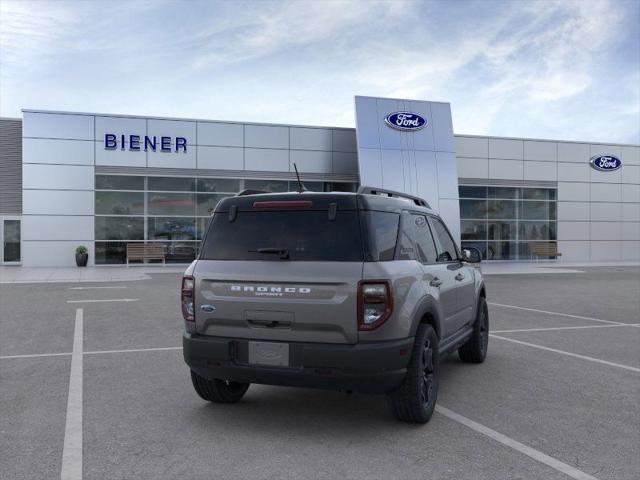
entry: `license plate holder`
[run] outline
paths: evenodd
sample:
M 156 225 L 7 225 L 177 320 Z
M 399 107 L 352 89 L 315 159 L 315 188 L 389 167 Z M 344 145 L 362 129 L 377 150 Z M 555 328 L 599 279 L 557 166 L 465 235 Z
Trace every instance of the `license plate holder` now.
M 248 356 L 249 364 L 260 365 L 289 367 L 289 343 L 284 343 L 249 341 Z

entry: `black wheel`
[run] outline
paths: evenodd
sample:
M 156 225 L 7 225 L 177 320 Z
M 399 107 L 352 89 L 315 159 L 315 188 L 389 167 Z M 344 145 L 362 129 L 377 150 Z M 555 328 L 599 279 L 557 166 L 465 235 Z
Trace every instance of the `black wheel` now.
M 421 324 L 416 334 L 413 350 L 405 379 L 400 387 L 387 395 L 387 400 L 390 410 L 399 420 L 412 423 L 425 423 L 429 421 L 433 413 L 437 400 L 439 371 L 438 360 L 438 339 L 432 325 Z
M 234 382 L 217 379 L 210 380 L 203 377 L 191 370 L 191 377 L 194 388 L 198 395 L 205 400 L 217 403 L 236 403 L 244 396 L 250 385 L 249 383 Z
M 458 354 L 461 361 L 469 363 L 482 363 L 486 357 L 488 348 L 489 332 L 489 319 L 487 303 L 485 298 L 481 297 L 479 302 L 476 320 L 474 324 L 472 335 L 467 342 L 458 349 Z

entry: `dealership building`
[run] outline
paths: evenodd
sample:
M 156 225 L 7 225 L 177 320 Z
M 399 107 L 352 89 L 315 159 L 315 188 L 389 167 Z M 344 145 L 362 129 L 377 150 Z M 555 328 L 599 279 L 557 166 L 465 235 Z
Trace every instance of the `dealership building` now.
M 355 97 L 356 129 L 31 110 L 23 110 L 22 119 L 0 118 L 0 262 L 6 265 L 41 266 L 74 266 L 76 246 L 87 246 L 90 265 L 126 264 L 128 245 L 161 245 L 166 262 L 187 263 L 196 256 L 210 216 L 219 200 L 245 189 L 279 192 L 296 189 L 294 163 L 307 189 L 318 191 L 356 191 L 360 184 L 422 196 L 441 215 L 461 244 L 479 248 L 486 260 L 515 260 L 552 259 L 558 252 L 557 262 L 640 260 L 640 145 L 631 145 L 454 134 L 450 108 L 448 103 L 366 97 Z

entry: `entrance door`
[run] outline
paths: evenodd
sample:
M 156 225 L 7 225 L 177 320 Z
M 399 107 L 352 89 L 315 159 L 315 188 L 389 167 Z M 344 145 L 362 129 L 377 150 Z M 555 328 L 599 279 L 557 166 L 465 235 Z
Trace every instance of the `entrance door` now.
M 21 264 L 21 223 L 20 218 L 2 217 L 0 223 L 0 238 L 2 241 L 2 250 L 0 253 L 0 260 L 4 264 Z

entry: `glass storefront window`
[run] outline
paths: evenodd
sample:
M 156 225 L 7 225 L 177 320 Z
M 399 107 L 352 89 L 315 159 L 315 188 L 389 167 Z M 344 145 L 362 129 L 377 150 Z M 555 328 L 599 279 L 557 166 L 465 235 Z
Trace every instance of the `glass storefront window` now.
M 144 193 L 140 192 L 95 191 L 95 213 L 99 215 L 101 214 L 122 215 L 144 215 Z
M 519 189 L 511 187 L 487 187 L 487 198 L 494 199 L 515 199 Z
M 487 242 L 487 259 L 492 260 L 513 260 L 517 258 L 517 246 L 516 242 L 506 241 L 501 242 Z
M 198 192 L 222 192 L 235 193 L 240 191 L 240 181 L 236 179 L 224 179 L 202 178 L 198 178 L 196 181 L 196 188 Z
M 95 241 L 95 265 L 108 264 L 126 264 L 126 244 L 131 242 L 105 242 Z
M 195 191 L 195 178 L 171 177 L 148 177 L 148 185 L 147 187 L 149 191 L 175 191 L 190 192 Z
M 521 218 L 533 220 L 555 220 L 555 203 L 536 201 L 521 201 Z
M 539 222 L 535 221 L 528 221 L 524 222 L 521 222 L 519 226 L 519 238 L 522 240 L 555 240 L 555 224 L 552 229 L 549 223 L 542 221 Z
M 147 217 L 147 240 L 193 240 L 196 238 L 195 223 L 195 218 L 174 217 Z
M 487 212 L 487 200 L 460 200 L 460 217 L 466 219 L 481 219 L 486 218 Z
M 516 202 L 508 200 L 488 200 L 488 219 L 516 219 Z
M 523 193 L 522 198 L 526 200 L 555 200 L 555 190 L 551 189 L 533 188 L 523 188 Z
M 482 199 L 487 198 L 487 187 L 467 186 L 459 186 L 459 198 L 480 198 Z
M 460 199 L 461 231 L 462 246 L 479 248 L 484 259 L 501 260 L 527 259 L 531 258 L 531 245 L 536 242 L 553 242 L 557 239 L 556 232 L 556 189 L 525 187 L 505 187 L 459 186 Z
M 95 179 L 95 186 L 96 190 L 144 190 L 144 177 L 113 175 L 97 175 Z
M 195 194 L 191 193 L 170 193 L 148 192 L 148 215 L 162 215 L 171 216 L 176 215 L 195 216 Z
M 487 238 L 486 223 L 485 221 L 471 220 L 461 220 L 461 236 L 462 240 L 483 240 Z
M 113 217 L 105 216 L 95 216 L 95 240 L 144 240 L 144 217 L 123 217 L 117 216 Z
M 490 221 L 488 224 L 488 240 L 516 240 L 516 223 L 511 221 L 503 222 Z
M 289 190 L 287 181 L 271 180 L 245 180 L 245 189 L 257 190 L 271 192 L 285 192 Z
M 284 192 L 297 189 L 297 182 L 288 180 L 252 180 L 221 178 L 169 177 L 114 175 L 97 174 L 95 178 L 95 264 L 126 264 L 126 246 L 130 243 L 151 242 L 165 246 L 166 262 L 189 262 L 194 259 L 200 247 L 200 242 L 205 234 L 213 211 L 220 200 L 244 189 L 251 189 L 275 192 Z M 356 191 L 357 183 L 312 182 L 303 182 L 309 191 Z

